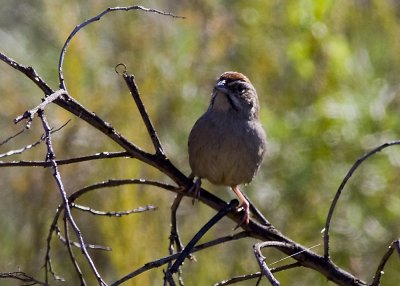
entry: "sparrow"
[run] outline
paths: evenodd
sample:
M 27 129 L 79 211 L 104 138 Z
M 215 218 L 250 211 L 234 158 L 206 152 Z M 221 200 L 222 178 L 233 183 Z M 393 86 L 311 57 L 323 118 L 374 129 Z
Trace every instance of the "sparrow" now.
M 201 179 L 206 179 L 216 185 L 229 186 L 239 199 L 240 203 L 239 208 L 244 210 L 242 223 L 249 224 L 249 202 L 240 190 L 238 185 L 251 183 L 259 169 L 263 159 L 266 148 L 266 135 L 259 118 L 259 103 L 256 90 L 248 78 L 239 72 L 228 71 L 223 73 L 218 79 L 213 89 L 209 106 L 207 110 L 195 123 L 190 133 L 188 141 L 189 162 L 192 172 L 191 177 L 197 177 L 194 185 L 196 190 L 200 190 Z

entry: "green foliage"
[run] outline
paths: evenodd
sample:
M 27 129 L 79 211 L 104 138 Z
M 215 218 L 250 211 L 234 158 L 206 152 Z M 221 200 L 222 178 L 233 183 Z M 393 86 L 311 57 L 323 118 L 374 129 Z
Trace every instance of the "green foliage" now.
M 126 87 L 114 71 L 114 66 L 122 61 L 135 76 L 145 103 L 170 159 L 188 175 L 187 137 L 193 124 L 206 108 L 214 79 L 226 70 L 236 70 L 248 75 L 258 91 L 261 104 L 261 117 L 269 138 L 269 149 L 260 173 L 253 183 L 243 188 L 272 224 L 288 236 L 306 246 L 322 243 L 321 234 L 330 203 L 341 181 L 352 164 L 367 151 L 383 142 L 399 139 L 400 5 L 394 0 L 282 1 L 153 1 L 139 4 L 185 16 L 184 20 L 131 11 L 110 14 L 82 30 L 70 44 L 65 63 L 65 77 L 69 93 L 144 149 L 151 150 L 150 141 Z M 332 258 L 341 266 L 369 282 L 386 248 L 400 233 L 398 221 L 400 214 L 399 177 L 400 149 L 392 147 L 368 160 L 357 172 L 345 189 L 332 222 Z M 99 209 L 120 210 L 150 204 L 158 205 L 158 211 L 121 218 L 99 218 L 77 213 L 82 230 L 92 243 L 110 245 L 113 252 L 95 254 L 101 273 L 111 282 L 148 262 L 167 255 L 169 228 L 169 207 L 175 195 L 149 187 L 124 187 L 93 193 L 83 203 Z M 23 270 L 34 275 L 41 271 L 48 227 L 59 198 L 48 169 L 2 169 L 0 177 L 1 250 L 0 271 Z M 56 89 L 58 54 L 67 36 L 77 24 L 107 8 L 102 1 L 6 1 L 0 9 L 0 50 L 21 63 L 32 66 Z M 186 262 L 183 269 L 188 284 L 209 285 L 236 275 L 259 271 L 250 247 L 256 241 L 242 240 L 225 244 L 197 255 L 198 262 Z M 63 158 L 119 149 L 100 134 L 55 105 L 47 110 L 51 125 L 57 127 L 72 119 L 69 124 L 55 135 L 56 156 Z M 61 172 L 69 193 L 90 184 L 111 178 L 147 178 L 169 181 L 163 175 L 135 160 L 120 159 L 62 167 Z M 4 64 L 0 64 L 0 92 L 2 100 L 0 115 L 1 140 L 17 132 L 22 126 L 12 126 L 12 119 L 40 102 L 41 94 L 28 80 Z M 192 206 L 190 200 L 184 200 L 178 218 L 184 243 L 210 218 L 213 212 L 203 205 Z M 277 277 L 283 285 L 326 285 L 326 280 L 312 270 L 296 269 L 280 273 Z M 53 261 L 57 272 L 72 281 L 76 279 L 70 266 L 63 262 L 67 252 L 58 244 L 54 243 Z M 42 130 L 35 122 L 29 132 L 0 148 L 0 153 L 23 146 L 38 139 Z M 160 268 L 141 275 L 129 285 L 160 285 L 163 274 Z M 399 279 L 399 259 L 393 256 L 385 272 L 383 285 L 395 285 Z M 45 148 L 40 146 L 12 159 L 39 160 L 44 158 Z M 208 239 L 232 233 L 232 223 L 224 219 L 222 224 L 207 235 Z M 227 190 L 206 184 L 209 189 L 227 200 L 233 197 Z M 281 255 L 267 251 L 268 263 L 280 259 Z M 118 6 L 133 4 L 116 0 Z M 314 250 L 323 253 L 321 247 Z

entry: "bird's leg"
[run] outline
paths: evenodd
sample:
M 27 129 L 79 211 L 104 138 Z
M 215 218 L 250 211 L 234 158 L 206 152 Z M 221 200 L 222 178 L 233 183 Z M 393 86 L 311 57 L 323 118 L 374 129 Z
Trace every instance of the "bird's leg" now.
M 189 192 L 193 192 L 194 194 L 193 201 L 192 199 L 192 204 L 194 204 L 196 199 L 198 199 L 200 198 L 201 186 L 201 178 L 196 178 L 193 185 L 192 186 L 189 190 Z
M 238 225 L 238 227 L 244 223 L 247 224 L 249 223 L 249 203 L 242 193 L 237 185 L 235 186 L 231 186 L 231 188 L 235 193 L 239 199 L 240 201 L 240 203 L 239 208 L 243 208 L 244 210 L 244 215 L 242 220 Z

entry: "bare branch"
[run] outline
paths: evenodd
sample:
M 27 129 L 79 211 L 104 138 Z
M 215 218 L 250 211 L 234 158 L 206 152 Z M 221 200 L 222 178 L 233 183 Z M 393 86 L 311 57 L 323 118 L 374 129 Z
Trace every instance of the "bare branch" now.
M 175 245 L 177 249 L 177 253 L 182 251 L 184 247 L 182 242 L 181 241 L 179 234 L 176 216 L 177 210 L 180 204 L 183 197 L 183 195 L 181 194 L 177 194 L 172 205 L 171 206 L 171 230 L 170 234 L 169 253 L 170 255 L 174 253 L 174 245 Z
M 400 256 L 400 239 L 393 241 L 390 246 L 389 246 L 387 251 L 382 258 L 379 265 L 377 269 L 372 283 L 371 286 L 379 286 L 381 282 L 381 278 L 384 272 L 384 268 L 387 262 L 395 250 L 396 250 L 399 256 Z
M 270 225 L 269 221 L 265 218 L 265 217 L 255 206 L 247 196 L 248 195 L 243 194 L 248 202 L 249 202 L 250 206 L 250 208 L 251 212 L 256 219 L 256 220 L 262 224 L 266 225 Z
M 51 247 L 51 242 L 53 235 L 54 232 L 58 235 L 60 232 L 59 228 L 57 224 L 60 215 L 63 209 L 61 204 L 57 208 L 56 212 L 51 225 L 49 229 L 49 232 L 46 240 L 47 244 L 46 248 L 45 261 L 44 265 L 46 282 L 48 282 L 49 277 L 48 276 L 48 272 L 52 275 L 55 280 L 60 281 L 65 281 L 63 278 L 56 274 L 53 268 L 50 255 Z
M 143 179 L 128 179 L 116 180 L 110 179 L 110 180 L 102 182 L 87 186 L 73 193 L 70 197 L 70 201 L 73 202 L 79 197 L 88 192 L 99 189 L 111 187 L 117 187 L 123 185 L 133 184 L 133 185 L 137 184 L 142 185 L 148 185 L 157 187 L 171 191 L 178 192 L 180 191 L 180 188 L 167 184 L 161 182 Z
M 64 94 L 65 92 L 64 90 L 60 89 L 49 95 L 45 97 L 39 105 L 32 109 L 27 111 L 23 114 L 14 119 L 14 123 L 16 123 L 16 124 L 25 119 L 27 119 L 26 128 L 27 129 L 29 129 L 35 114 L 40 110 L 44 110 L 46 106 L 54 101 Z
M 138 159 L 147 164 L 153 166 L 172 179 L 176 184 L 184 189 L 188 189 L 194 183 L 188 178 L 167 159 L 159 156 L 150 154 L 145 152 L 130 142 L 120 134 L 108 123 L 103 120 L 95 114 L 86 109 L 66 93 L 63 97 L 53 101 L 58 105 L 87 122 L 95 128 L 102 132 L 111 139 L 127 151 L 130 156 Z M 365 283 L 357 279 L 347 272 L 342 270 L 332 263 L 327 261 L 322 257 L 309 250 L 294 258 L 301 262 L 303 266 L 317 270 L 331 280 L 340 285 L 365 285 Z M 271 225 L 261 225 L 251 220 L 249 224 L 241 227 L 250 233 L 252 237 L 260 239 L 263 241 L 270 240 L 293 243 L 293 250 L 283 249 L 282 251 L 290 255 L 305 248 L 288 239 L 284 236 Z M 216 210 L 223 208 L 226 204 L 224 201 L 203 189 L 199 200 Z M 35 74 L 33 69 L 22 69 L 25 74 L 36 83 L 32 76 Z M 238 223 L 241 219 L 239 214 L 232 212 L 227 215 Z M 37 84 L 46 94 L 54 93 L 51 89 L 47 90 L 46 85 Z M 185 192 L 184 196 L 190 196 L 191 194 Z M 178 189 L 174 189 L 178 193 L 182 191 Z
M 140 213 L 149 211 L 153 211 L 157 209 L 157 207 L 151 205 L 147 205 L 147 206 L 125 211 L 101 211 L 95 210 L 89 207 L 75 204 L 71 204 L 71 207 L 85 212 L 89 212 L 90 214 L 102 216 L 116 217 L 120 217 L 128 215 L 135 213 Z
M 21 281 L 22 284 L 19 285 L 40 285 L 49 286 L 47 283 L 40 281 L 29 275 L 23 272 L 17 271 L 19 272 L 12 272 L 0 273 L 0 278 L 9 278 Z
M 155 155 L 145 152 L 128 140 L 122 135 L 110 124 L 102 119 L 94 113 L 89 111 L 73 98 L 65 91 L 62 97 L 58 98 L 53 102 L 55 103 L 83 120 L 107 136 L 124 149 L 125 149 L 130 156 L 139 160 L 156 168 L 168 176 L 179 185 L 188 188 L 194 183 L 188 178 L 178 169 L 164 156 Z M 21 71 L 29 78 L 39 86 L 46 95 L 54 93 L 54 91 L 39 77 L 34 69 L 29 67 L 27 68 L 17 63 L 8 57 L 1 53 L 0 54 L 0 60 L 4 61 L 16 69 Z M 218 210 L 226 203 L 203 189 L 202 197 L 204 202 L 207 202 L 209 205 Z
M 31 144 L 25 146 L 19 149 L 13 150 L 11 150 L 5 153 L 0 154 L 0 158 L 8 157 L 9 156 L 21 154 L 24 152 L 37 146 L 46 139 L 43 133 L 40 138 L 35 142 Z M 4 163 L 2 162 L 0 162 L 0 163 Z M 0 167 L 2 166 L 1 164 Z
M 275 286 L 279 286 L 280 284 L 278 280 L 276 280 L 268 266 L 266 262 L 265 261 L 266 258 L 262 255 L 261 248 L 268 247 L 290 248 L 291 248 L 291 245 L 286 243 L 271 241 L 266 241 L 268 242 L 263 242 L 255 244 L 253 248 L 254 248 L 254 253 L 256 257 L 258 263 L 260 267 L 261 271 L 267 278 L 271 284 L 271 285 Z
M 174 260 L 181 254 L 176 252 L 175 254 L 167 256 L 157 260 L 147 263 L 143 266 L 128 274 L 112 284 L 110 286 L 116 286 L 121 284 L 139 275 L 144 272 L 152 269 L 157 268 Z M 241 232 L 234 235 L 225 236 L 205 243 L 194 247 L 191 251 L 191 253 L 195 253 L 195 252 L 227 242 L 236 240 L 247 237 L 249 235 L 245 232 Z
M 349 171 L 348 175 L 342 183 L 331 206 L 326 223 L 324 240 L 325 252 L 323 257 L 298 244 L 284 236 L 261 215 L 257 215 L 257 208 L 251 209 L 256 219 L 250 221 L 249 225 L 243 225 L 243 235 L 250 236 L 264 241 L 268 240 L 287 245 L 287 247 L 272 246 L 293 257 L 297 262 L 292 265 L 308 267 L 317 270 L 331 280 L 340 285 L 365 285 L 365 282 L 358 280 L 352 275 L 344 271 L 331 262 L 329 256 L 329 232 L 330 222 L 337 202 L 344 186 L 355 170 L 369 155 L 356 163 L 353 170 Z M 158 182 L 151 183 L 145 180 L 144 184 L 153 185 L 177 193 L 181 196 L 192 196 L 184 191 L 194 183 L 188 178 L 167 159 L 163 153 L 161 145 L 152 125 L 146 125 L 156 150 L 156 154 L 151 154 L 142 150 L 123 136 L 111 125 L 84 107 L 64 90 L 63 95 L 53 99 L 50 95 L 49 101 L 53 102 L 82 119 L 111 139 L 124 149 L 126 157 L 136 158 L 156 168 L 174 181 L 177 186 L 173 186 Z M 57 223 L 60 215 L 64 212 L 65 241 L 68 247 L 75 244 L 70 241 L 68 226 L 72 226 L 79 241 L 79 245 L 85 253 L 87 245 L 83 242 L 83 238 L 70 213 L 71 202 L 87 192 L 96 189 L 120 185 L 127 183 L 139 183 L 140 180 L 131 181 L 113 180 L 86 187 L 74 193 L 71 197 L 67 198 L 57 167 L 62 160 L 55 160 L 51 145 L 50 132 L 48 131 L 46 137 L 48 152 L 48 162 L 40 162 L 51 168 L 64 202 L 58 208 L 48 236 L 48 250 L 46 256 L 46 268 L 52 272 L 51 263 L 49 255 L 51 239 L 54 231 L 58 229 Z M 98 15 L 75 27 L 65 43 L 60 55 L 59 68 L 60 86 L 65 88 L 62 70 L 63 62 L 67 47 L 74 36 L 78 31 L 90 23 L 98 20 L 104 15 L 112 11 L 142 10 L 172 16 L 166 13 L 137 6 L 119 7 L 109 8 Z M 46 96 L 56 93 L 39 77 L 34 69 L 20 65 L 0 52 L 0 59 L 23 73 L 42 89 Z M 199 200 L 218 211 L 224 210 L 226 203 L 217 197 L 203 190 Z M 187 253 L 183 255 L 184 249 L 180 254 L 171 255 L 163 261 L 170 261 L 177 259 L 169 271 L 177 264 L 177 268 L 188 254 L 193 252 L 200 247 L 194 247 L 195 241 Z M 43 115 L 40 106 L 35 112 L 22 116 L 30 121 L 36 113 Z M 240 221 L 241 217 L 236 212 L 231 212 L 226 215 L 234 221 Z M 85 161 L 81 158 L 67 159 L 75 162 L 64 160 L 65 164 L 78 162 L 79 160 Z M 41 116 L 45 130 L 50 130 L 46 119 Z M 69 249 L 73 263 L 77 263 L 72 252 L 72 248 Z M 147 270 L 139 269 L 134 272 L 139 273 Z M 147 112 L 142 117 L 146 122 Z M 373 152 L 375 153 L 389 146 L 389 145 Z M 90 257 L 84 253 L 85 257 L 90 261 Z M 87 211 L 99 212 L 89 208 Z M 392 141 L 386 144 L 395 145 Z M 126 276 L 124 281 L 130 278 Z M 138 91 L 137 95 L 140 100 Z
M 336 206 L 343 190 L 348 181 L 357 169 L 366 159 L 388 147 L 396 145 L 400 145 L 400 141 L 393 141 L 391 142 L 387 142 L 375 148 L 361 157 L 355 162 L 346 175 L 339 187 L 331 204 L 327 217 L 324 230 L 324 255 L 325 259 L 330 260 L 329 247 L 329 239 L 330 241 L 329 233 L 331 220 Z
M 222 286 L 231 285 L 236 283 L 254 279 L 262 277 L 262 273 L 261 272 L 257 272 L 255 273 L 242 275 L 236 276 L 226 280 L 222 281 L 218 283 L 214 284 L 214 286 Z
M 70 223 L 80 243 L 81 249 L 91 268 L 98 281 L 99 285 L 107 285 L 102 279 L 97 269 L 88 252 L 84 241 L 80 231 L 72 216 L 67 195 L 64 188 L 55 158 L 55 154 L 52 146 L 51 137 L 51 129 L 48 123 L 43 111 L 39 109 L 38 115 L 41 120 L 46 134 L 47 158 L 52 164 L 53 174 L 60 192 L 64 205 L 64 221 L 66 239 L 67 243 L 67 247 L 71 254 L 72 261 L 76 264 L 72 254 L 72 250 L 70 250 L 68 226 L 68 222 Z M 83 282 L 82 278 L 80 282 Z
M 37 73 L 32 67 L 28 67 L 20 64 L 15 61 L 9 57 L 7 57 L 4 53 L 0 52 L 0 60 L 1 60 L 6 63 L 10 66 L 26 75 L 30 80 L 34 83 L 47 95 L 54 93 L 54 92 L 50 87 Z
M 9 137 L 5 139 L 1 142 L 0 141 L 0 146 L 4 145 L 5 144 L 16 137 L 23 133 L 26 129 L 24 127 L 23 129 L 17 132 L 16 134 L 12 135 Z
M 165 154 L 162 146 L 158 136 L 142 101 L 133 75 L 129 74 L 125 71 L 122 75 L 129 89 L 143 120 L 146 127 L 149 135 L 151 139 L 156 152 L 156 154 L 158 154 L 162 156 L 165 156 Z
M 42 134 L 40 138 L 35 142 L 32 144 L 27 145 L 22 148 L 15 150 L 11 150 L 5 153 L 1 154 L 0 153 L 0 158 L 6 157 L 14 155 L 21 154 L 24 152 L 37 146 L 42 142 L 43 142 L 45 138 L 45 134 Z M 59 128 L 50 130 L 50 134 L 52 134 L 60 130 L 64 127 L 70 122 L 68 121 L 60 127 Z M 22 133 L 22 132 L 27 129 L 23 129 L 22 131 L 17 133 L 14 137 Z M 3 167 L 5 162 L 1 162 L 0 160 L 0 167 Z M 45 162 L 49 164 L 51 163 L 47 162 Z
M 170 189 L 175 189 L 175 187 L 162 183 L 156 181 L 152 181 L 141 179 L 129 179 L 125 180 L 111 180 L 88 186 L 72 194 L 68 199 L 71 206 L 77 206 L 72 202 L 81 196 L 87 193 L 87 192 L 107 187 L 111 187 L 120 186 L 126 184 L 144 184 L 156 186 L 161 188 Z M 62 279 L 53 272 L 50 256 L 51 242 L 53 233 L 55 232 L 61 241 L 66 244 L 68 243 L 74 245 L 76 243 L 67 242 L 67 237 L 63 238 L 60 233 L 57 223 L 61 213 L 65 209 L 65 204 L 58 205 L 58 207 L 55 215 L 52 222 L 47 239 L 47 247 L 45 259 L 46 281 L 48 281 L 47 272 L 51 273 L 55 279 L 60 280 Z M 115 216 L 123 215 L 123 213 L 115 213 Z M 86 248 L 94 248 L 89 245 L 85 244 Z
M 234 210 L 238 205 L 238 200 L 233 200 L 223 208 L 219 210 L 219 212 L 207 222 L 191 240 L 177 258 L 174 264 L 169 268 L 167 270 L 165 274 L 165 278 L 170 284 L 174 284 L 172 275 L 177 272 L 179 268 L 185 259 L 189 254 L 197 242 L 204 236 L 206 232 L 220 220 L 228 213 Z
M 119 157 L 127 158 L 131 158 L 127 152 L 123 151 L 119 152 L 105 152 L 97 153 L 93 155 L 71 158 L 70 159 L 56 160 L 57 165 L 64 165 L 83 162 L 88 161 L 101 159 L 116 158 L 121 158 Z M 33 167 L 31 166 L 38 167 L 50 167 L 52 162 L 46 161 L 20 161 L 4 162 L 0 161 L 0 167 Z
M 258 272 L 254 273 L 236 276 L 218 283 L 214 284 L 214 286 L 222 286 L 231 285 L 240 282 L 254 279 L 258 278 L 259 279 L 263 276 L 261 272 Z M 293 263 L 270 269 L 271 273 L 274 273 L 290 269 L 301 266 L 300 262 L 295 262 Z
M 174 15 L 174 14 L 163 12 L 155 9 L 151 9 L 140 6 L 134 5 L 136 6 L 120 7 L 111 7 L 106 9 L 97 15 L 91 18 L 76 26 L 67 39 L 61 51 L 58 68 L 59 72 L 59 83 L 61 88 L 66 90 L 63 74 L 63 64 L 67 48 L 73 37 L 83 28 L 93 22 L 98 21 L 105 15 L 111 12 L 119 11 L 123 11 L 138 10 L 161 15 L 168 16 L 175 18 L 185 18 L 183 17 Z
M 184 248 L 184 246 L 180 238 L 177 221 L 176 215 L 180 204 L 183 197 L 183 194 L 177 194 L 172 205 L 171 206 L 171 228 L 169 240 L 169 245 L 168 250 L 170 255 L 174 254 L 174 246 L 175 244 L 177 251 L 175 252 L 181 252 Z M 178 274 L 178 280 L 181 286 L 184 285 L 182 275 L 181 276 L 182 271 L 179 267 Z M 189 259 L 194 260 L 195 260 L 195 257 L 191 254 L 188 255 Z M 172 264 L 172 260 L 168 264 L 167 269 L 171 268 Z M 164 285 L 166 286 L 168 281 L 164 280 L 164 281 Z
M 90 244 L 86 244 L 86 247 L 90 249 L 93 249 L 106 251 L 110 251 L 113 250 L 109 247 L 98 245 Z M 63 244 L 67 244 L 67 239 L 63 237 L 60 230 L 58 226 L 56 226 L 55 231 L 56 234 L 58 238 Z M 80 244 L 72 241 L 68 242 L 73 246 L 77 248 L 80 248 Z
M 78 276 L 82 286 L 86 286 L 87 285 L 81 269 L 76 258 L 72 248 L 73 243 L 72 242 L 70 238 L 69 225 L 69 221 L 68 217 L 67 212 L 64 211 L 64 216 L 63 220 L 64 222 L 65 242 L 68 252 L 70 256 L 70 259 L 73 265 Z M 86 244 L 82 244 L 81 243 L 80 248 L 85 248 L 86 250 Z M 81 234 L 79 231 L 79 235 L 81 236 Z M 102 285 L 101 281 L 99 284 Z

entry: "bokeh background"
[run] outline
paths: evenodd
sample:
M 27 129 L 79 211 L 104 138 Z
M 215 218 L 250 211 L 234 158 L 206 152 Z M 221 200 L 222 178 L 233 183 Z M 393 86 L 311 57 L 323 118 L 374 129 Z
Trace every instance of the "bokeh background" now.
M 353 163 L 366 152 L 387 141 L 400 139 L 400 1 L 394 0 L 210 1 L 173 1 L 149 0 L 134 3 L 184 16 L 184 20 L 136 11 L 112 13 L 87 27 L 74 38 L 66 55 L 64 72 L 69 93 L 144 149 L 151 151 L 151 144 L 134 104 L 122 79 L 115 74 L 114 66 L 122 61 L 135 76 L 144 101 L 169 157 L 175 165 L 188 174 L 187 138 L 194 121 L 206 110 L 214 80 L 225 70 L 241 71 L 249 77 L 258 91 L 261 105 L 261 118 L 269 138 L 268 152 L 260 172 L 253 183 L 243 188 L 272 224 L 295 241 L 309 247 L 322 243 L 321 233 L 331 201 L 341 181 Z M 332 258 L 340 266 L 369 282 L 387 246 L 400 235 L 400 147 L 392 147 L 378 154 L 363 164 L 349 182 L 339 203 L 331 227 Z M 86 196 L 78 202 L 100 210 L 125 210 L 148 204 L 157 205 L 157 211 L 120 218 L 95 217 L 85 213 L 73 212 L 87 241 L 112 247 L 112 252 L 91 252 L 101 273 L 108 283 L 115 280 L 148 262 L 167 255 L 170 207 L 175 195 L 155 188 L 127 186 L 99 191 Z M 21 270 L 42 278 L 47 232 L 57 205 L 60 199 L 50 170 L 42 168 L 1 168 L 0 173 L 0 272 Z M 22 64 L 33 66 L 54 89 L 58 87 L 57 62 L 62 45 L 74 27 L 108 7 L 130 5 L 133 1 L 116 1 L 2 0 L 0 7 L 0 50 Z M 252 251 L 253 239 L 243 239 L 197 253 L 197 262 L 185 262 L 183 276 L 188 285 L 212 285 L 229 277 L 259 271 Z M 70 120 L 67 126 L 53 136 L 56 154 L 60 159 L 120 149 L 107 138 L 77 118 L 56 106 L 49 106 L 46 110 L 51 126 L 58 127 Z M 68 194 L 90 184 L 113 178 L 146 178 L 170 182 L 163 174 L 135 160 L 113 159 L 60 167 Z M 5 64 L 0 62 L 0 141 L 22 129 L 24 124 L 14 125 L 12 119 L 38 104 L 43 95 L 28 79 Z M 185 199 L 178 215 L 182 239 L 186 243 L 214 213 L 207 206 Z M 299 268 L 275 275 L 283 285 L 333 285 L 315 271 Z M 53 285 L 76 285 L 77 280 L 65 250 L 58 241 L 51 244 L 54 270 L 69 281 Z M 43 132 L 39 121 L 35 119 L 30 130 L 0 147 L 0 153 L 20 148 L 37 140 Z M 163 274 L 161 268 L 143 274 L 125 285 L 161 285 Z M 399 258 L 394 256 L 388 263 L 382 285 L 396 285 L 400 279 Z M 44 160 L 46 147 L 42 144 L 20 155 L 4 158 L 8 160 Z M 224 219 L 202 241 L 233 233 L 233 223 Z M 205 183 L 205 187 L 227 201 L 235 196 L 225 189 Z M 285 256 L 277 252 L 265 251 L 269 264 Z M 0 285 L 16 285 L 14 281 L 1 280 Z M 323 253 L 321 245 L 313 250 Z M 255 285 L 253 281 L 237 285 Z

